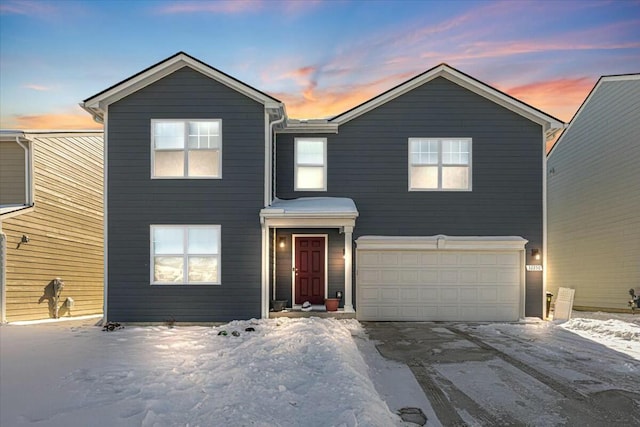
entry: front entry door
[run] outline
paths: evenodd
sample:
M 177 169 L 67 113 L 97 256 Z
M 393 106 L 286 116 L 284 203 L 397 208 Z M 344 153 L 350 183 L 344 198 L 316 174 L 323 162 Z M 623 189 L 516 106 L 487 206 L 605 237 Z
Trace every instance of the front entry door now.
M 295 236 L 295 264 L 294 268 L 295 304 L 301 304 L 308 300 L 312 304 L 324 304 L 325 278 L 325 237 L 313 236 Z

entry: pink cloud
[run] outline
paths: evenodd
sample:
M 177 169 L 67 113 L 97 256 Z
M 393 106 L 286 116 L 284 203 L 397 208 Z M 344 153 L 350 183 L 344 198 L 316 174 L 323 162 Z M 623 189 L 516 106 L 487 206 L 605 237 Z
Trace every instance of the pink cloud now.
M 27 129 L 31 130 L 40 129 L 54 129 L 58 130 L 71 129 L 102 129 L 102 125 L 95 122 L 88 113 L 57 113 L 34 115 L 15 115 L 2 120 L 2 127 L 12 129 Z
M 53 4 L 40 1 L 34 1 L 26 0 L 20 1 L 10 0 L 8 1 L 3 1 L 0 5 L 0 14 L 12 14 L 27 15 L 47 17 L 53 13 L 57 12 L 57 8 Z
M 22 86 L 24 88 L 33 90 L 38 91 L 48 91 L 52 90 L 52 88 L 47 86 L 34 84 L 27 84 Z
M 504 89 L 506 93 L 564 121 L 569 122 L 596 82 L 591 79 L 584 77 L 577 77 L 575 78 L 567 78 L 542 81 Z
M 233 14 L 249 12 L 255 12 L 261 9 L 264 4 L 262 0 L 220 0 L 216 1 L 181 1 L 157 8 L 158 13 L 169 14 L 205 13 L 224 14 Z

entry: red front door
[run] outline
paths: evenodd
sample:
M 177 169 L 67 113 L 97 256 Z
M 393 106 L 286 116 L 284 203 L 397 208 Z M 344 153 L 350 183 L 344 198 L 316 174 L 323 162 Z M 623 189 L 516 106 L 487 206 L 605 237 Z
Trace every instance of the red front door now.
M 325 237 L 311 237 L 299 236 L 295 238 L 295 304 L 301 304 L 308 300 L 312 304 L 324 304 L 325 274 Z

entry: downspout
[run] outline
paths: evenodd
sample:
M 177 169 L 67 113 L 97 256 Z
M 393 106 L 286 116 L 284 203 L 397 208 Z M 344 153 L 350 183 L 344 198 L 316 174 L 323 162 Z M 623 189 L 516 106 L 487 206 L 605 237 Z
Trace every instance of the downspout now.
M 29 206 L 32 205 L 32 195 L 30 177 L 30 175 L 29 148 L 22 143 L 19 136 L 16 136 L 16 143 L 24 150 L 25 156 L 25 205 Z
M 272 152 L 272 156 L 273 162 L 271 170 L 272 172 L 271 176 L 272 184 L 272 189 L 271 200 L 275 199 L 277 193 L 276 192 L 276 163 L 277 157 L 276 142 L 277 142 L 274 129 L 275 125 L 282 123 L 286 120 L 286 115 L 283 114 L 281 118 L 270 123 L 270 133 Z

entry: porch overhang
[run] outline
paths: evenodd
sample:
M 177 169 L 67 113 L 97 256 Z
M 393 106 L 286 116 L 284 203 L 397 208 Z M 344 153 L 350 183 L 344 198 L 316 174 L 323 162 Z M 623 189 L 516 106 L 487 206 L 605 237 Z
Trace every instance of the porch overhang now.
M 310 197 L 287 200 L 275 199 L 270 206 L 263 208 L 260 212 L 260 219 L 262 224 L 269 228 L 317 228 L 322 227 L 343 229 L 348 227 L 351 231 L 355 225 L 355 221 L 359 214 L 353 200 L 348 198 L 324 197 Z

